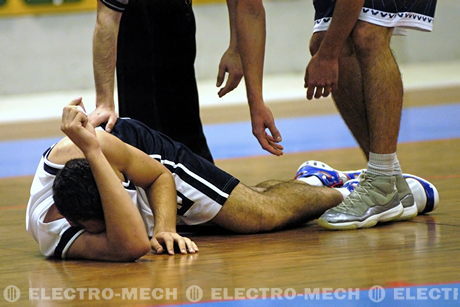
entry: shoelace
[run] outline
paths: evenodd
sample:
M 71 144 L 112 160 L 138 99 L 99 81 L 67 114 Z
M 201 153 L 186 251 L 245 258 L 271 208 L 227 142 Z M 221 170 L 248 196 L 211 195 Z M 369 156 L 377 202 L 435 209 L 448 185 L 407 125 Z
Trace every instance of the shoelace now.
M 344 209 L 346 211 L 354 211 L 353 209 L 357 207 L 354 205 L 356 201 L 362 201 L 364 202 L 362 195 L 366 195 L 369 194 L 369 190 L 366 187 L 366 185 L 370 185 L 372 178 L 368 177 L 364 172 L 360 175 L 359 179 L 360 181 L 360 185 L 356 187 L 354 191 L 343 201 L 341 206 L 340 207 Z

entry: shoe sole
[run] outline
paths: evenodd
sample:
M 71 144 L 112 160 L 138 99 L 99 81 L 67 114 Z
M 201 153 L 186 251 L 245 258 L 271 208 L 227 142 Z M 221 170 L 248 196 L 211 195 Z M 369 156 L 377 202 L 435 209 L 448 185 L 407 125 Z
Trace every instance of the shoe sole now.
M 395 219 L 395 221 L 402 221 L 411 219 L 418 215 L 418 211 L 417 206 L 415 202 L 412 205 L 408 207 L 403 207 L 403 212 L 400 216 Z
M 398 205 L 388 210 L 375 215 L 369 217 L 363 221 L 357 221 L 337 223 L 330 223 L 322 218 L 318 219 L 317 223 L 321 226 L 327 229 L 336 230 L 350 230 L 362 228 L 369 228 L 375 226 L 379 222 L 388 222 L 397 219 L 403 213 L 404 209 L 401 203 Z

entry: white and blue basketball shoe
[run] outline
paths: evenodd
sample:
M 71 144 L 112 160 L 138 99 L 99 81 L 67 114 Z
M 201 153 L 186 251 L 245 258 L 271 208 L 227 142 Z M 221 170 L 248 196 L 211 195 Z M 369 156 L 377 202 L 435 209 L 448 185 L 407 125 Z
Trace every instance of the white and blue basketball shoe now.
M 402 177 L 406 182 L 408 186 L 413 197 L 414 202 L 416 207 L 416 211 L 415 215 L 420 215 L 428 213 L 434 211 L 437 207 L 439 203 L 439 192 L 433 184 L 426 180 L 422 178 L 409 174 L 403 174 Z M 352 193 L 356 187 L 360 185 L 359 174 L 356 179 L 352 179 L 344 183 L 342 187 L 347 189 Z M 407 212 L 406 215 L 410 215 Z
M 434 210 L 437 206 L 439 202 L 439 194 L 436 188 L 433 184 L 422 178 L 410 174 L 396 175 L 396 184 L 399 198 L 403 207 L 403 213 L 395 220 L 407 220 L 414 217 L 418 214 L 428 213 Z M 300 165 L 294 179 L 305 179 L 309 177 L 314 177 L 318 178 L 322 186 L 331 187 L 344 187 L 351 191 L 359 184 L 359 177 L 366 170 L 364 169 L 349 171 L 341 171 L 334 169 L 322 161 L 309 160 Z
M 437 207 L 440 201 L 439 197 L 439 193 L 437 189 L 433 184 L 426 180 L 417 176 L 409 174 L 403 174 L 403 176 L 409 186 L 414 198 L 417 207 L 417 211 L 419 215 L 428 213 L 434 211 Z

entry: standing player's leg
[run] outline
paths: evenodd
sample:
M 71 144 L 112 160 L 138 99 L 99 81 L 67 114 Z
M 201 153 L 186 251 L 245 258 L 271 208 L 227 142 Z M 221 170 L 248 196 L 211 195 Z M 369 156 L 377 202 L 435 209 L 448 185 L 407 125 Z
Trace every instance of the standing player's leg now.
M 186 145 L 195 153 L 213 163 L 213 159 L 205 138 L 199 112 L 199 101 L 194 66 L 196 51 L 195 31 L 196 27 L 191 2 L 186 3 L 182 0 L 160 1 L 131 1 L 129 10 L 123 16 L 120 29 L 118 49 L 117 73 L 119 94 L 119 106 L 120 116 L 134 118 Z
M 152 5 L 152 16 L 156 18 L 157 28 L 152 31 L 158 37 L 157 44 L 154 48 L 157 52 L 155 61 L 156 65 L 161 73 L 156 76 L 157 87 L 156 92 L 159 102 L 159 107 L 162 117 L 160 121 L 164 130 L 160 130 L 175 140 L 184 144 L 195 153 L 213 163 L 213 159 L 207 144 L 200 117 L 199 99 L 194 66 L 196 55 L 196 24 L 191 1 L 175 0 L 166 1 L 151 1 L 160 5 Z
M 338 89 L 333 94 L 333 99 L 342 117 L 360 146 L 367 159 L 369 159 L 370 143 L 368 120 L 366 105 L 364 98 L 364 85 L 362 79 L 361 67 L 356 55 L 356 48 L 353 41 L 349 38 L 340 58 L 339 79 Z M 416 215 L 415 204 L 409 188 L 405 181 L 401 177 L 399 162 L 396 158 L 394 167 L 400 172 L 395 172 L 396 176 L 396 183 L 399 197 L 404 208 L 404 212 L 398 219 L 408 219 Z M 324 36 L 325 32 L 316 32 L 311 39 L 310 50 L 313 55 L 316 52 Z
M 223 207 L 217 215 L 212 221 L 220 226 L 233 231 L 241 233 L 253 233 L 270 231 L 305 222 L 316 218 L 326 210 L 335 206 L 341 202 L 343 198 L 341 193 L 334 189 L 321 187 L 314 187 L 299 181 L 289 181 L 287 182 L 275 183 L 261 192 L 256 191 L 242 184 L 238 184 L 232 192 Z
M 403 100 L 403 88 L 401 76 L 398 65 L 390 48 L 390 43 L 394 28 L 388 28 L 361 21 L 358 21 L 353 31 L 352 36 L 355 48 L 361 69 L 368 122 L 369 132 L 369 151 L 366 155 L 371 156 L 376 160 L 371 160 L 367 170 L 374 173 L 395 176 L 397 192 L 403 208 L 403 214 L 396 219 L 409 219 L 415 216 L 417 212 L 413 197 L 407 184 L 403 178 L 396 152 Z M 390 158 L 385 170 L 382 170 L 381 157 L 385 159 Z M 377 164 L 377 168 L 369 167 Z
M 369 157 L 368 170 L 366 174 L 367 182 L 355 191 L 355 195 L 336 208 L 326 213 L 319 221 L 324 226 L 330 228 L 369 227 L 374 225 L 379 221 L 386 221 L 394 219 L 408 219 L 414 217 L 417 213 L 413 197 L 407 184 L 403 179 L 396 154 L 397 140 L 399 130 L 403 91 L 401 77 L 398 66 L 390 49 L 390 42 L 393 29 L 375 25 L 367 22 L 358 21 L 352 33 L 352 37 L 360 68 L 363 86 L 363 96 L 365 102 L 369 135 Z
M 395 59 L 390 48 L 390 42 L 392 35 L 393 29 L 371 24 L 367 22 L 358 21 L 352 33 L 353 40 L 361 70 L 364 99 L 367 111 L 370 140 L 370 152 L 383 154 L 387 154 L 396 152 L 398 134 L 399 130 L 403 95 L 403 89 L 400 71 Z
M 354 44 L 349 37 L 339 59 L 339 76 L 337 89 L 332 94 L 333 100 L 343 119 L 361 148 L 367 159 L 369 155 L 369 130 L 367 122 L 367 116 L 366 107 L 363 95 L 363 86 L 361 74 L 361 69 L 355 51 Z M 313 33 L 310 43 L 310 52 L 312 56 L 317 52 L 326 33 L 325 31 Z

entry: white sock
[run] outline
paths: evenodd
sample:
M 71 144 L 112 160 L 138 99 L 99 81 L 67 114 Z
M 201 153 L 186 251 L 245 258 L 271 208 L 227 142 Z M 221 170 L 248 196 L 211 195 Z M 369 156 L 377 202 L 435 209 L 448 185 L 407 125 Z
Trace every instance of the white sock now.
M 369 155 L 369 159 L 367 171 L 373 174 L 390 176 L 394 175 L 394 164 L 396 159 L 396 153 L 386 154 L 378 154 L 370 152 Z
M 398 158 L 396 156 L 394 163 L 393 168 L 394 166 L 393 175 L 402 175 L 402 172 Z
M 321 187 L 324 186 L 321 180 L 315 176 L 308 176 L 310 177 L 299 178 L 295 179 L 298 180 L 313 186 L 317 186 Z
M 346 188 L 333 188 L 342 194 L 344 200 L 347 196 L 348 198 L 349 193 L 350 194 L 352 193 Z

